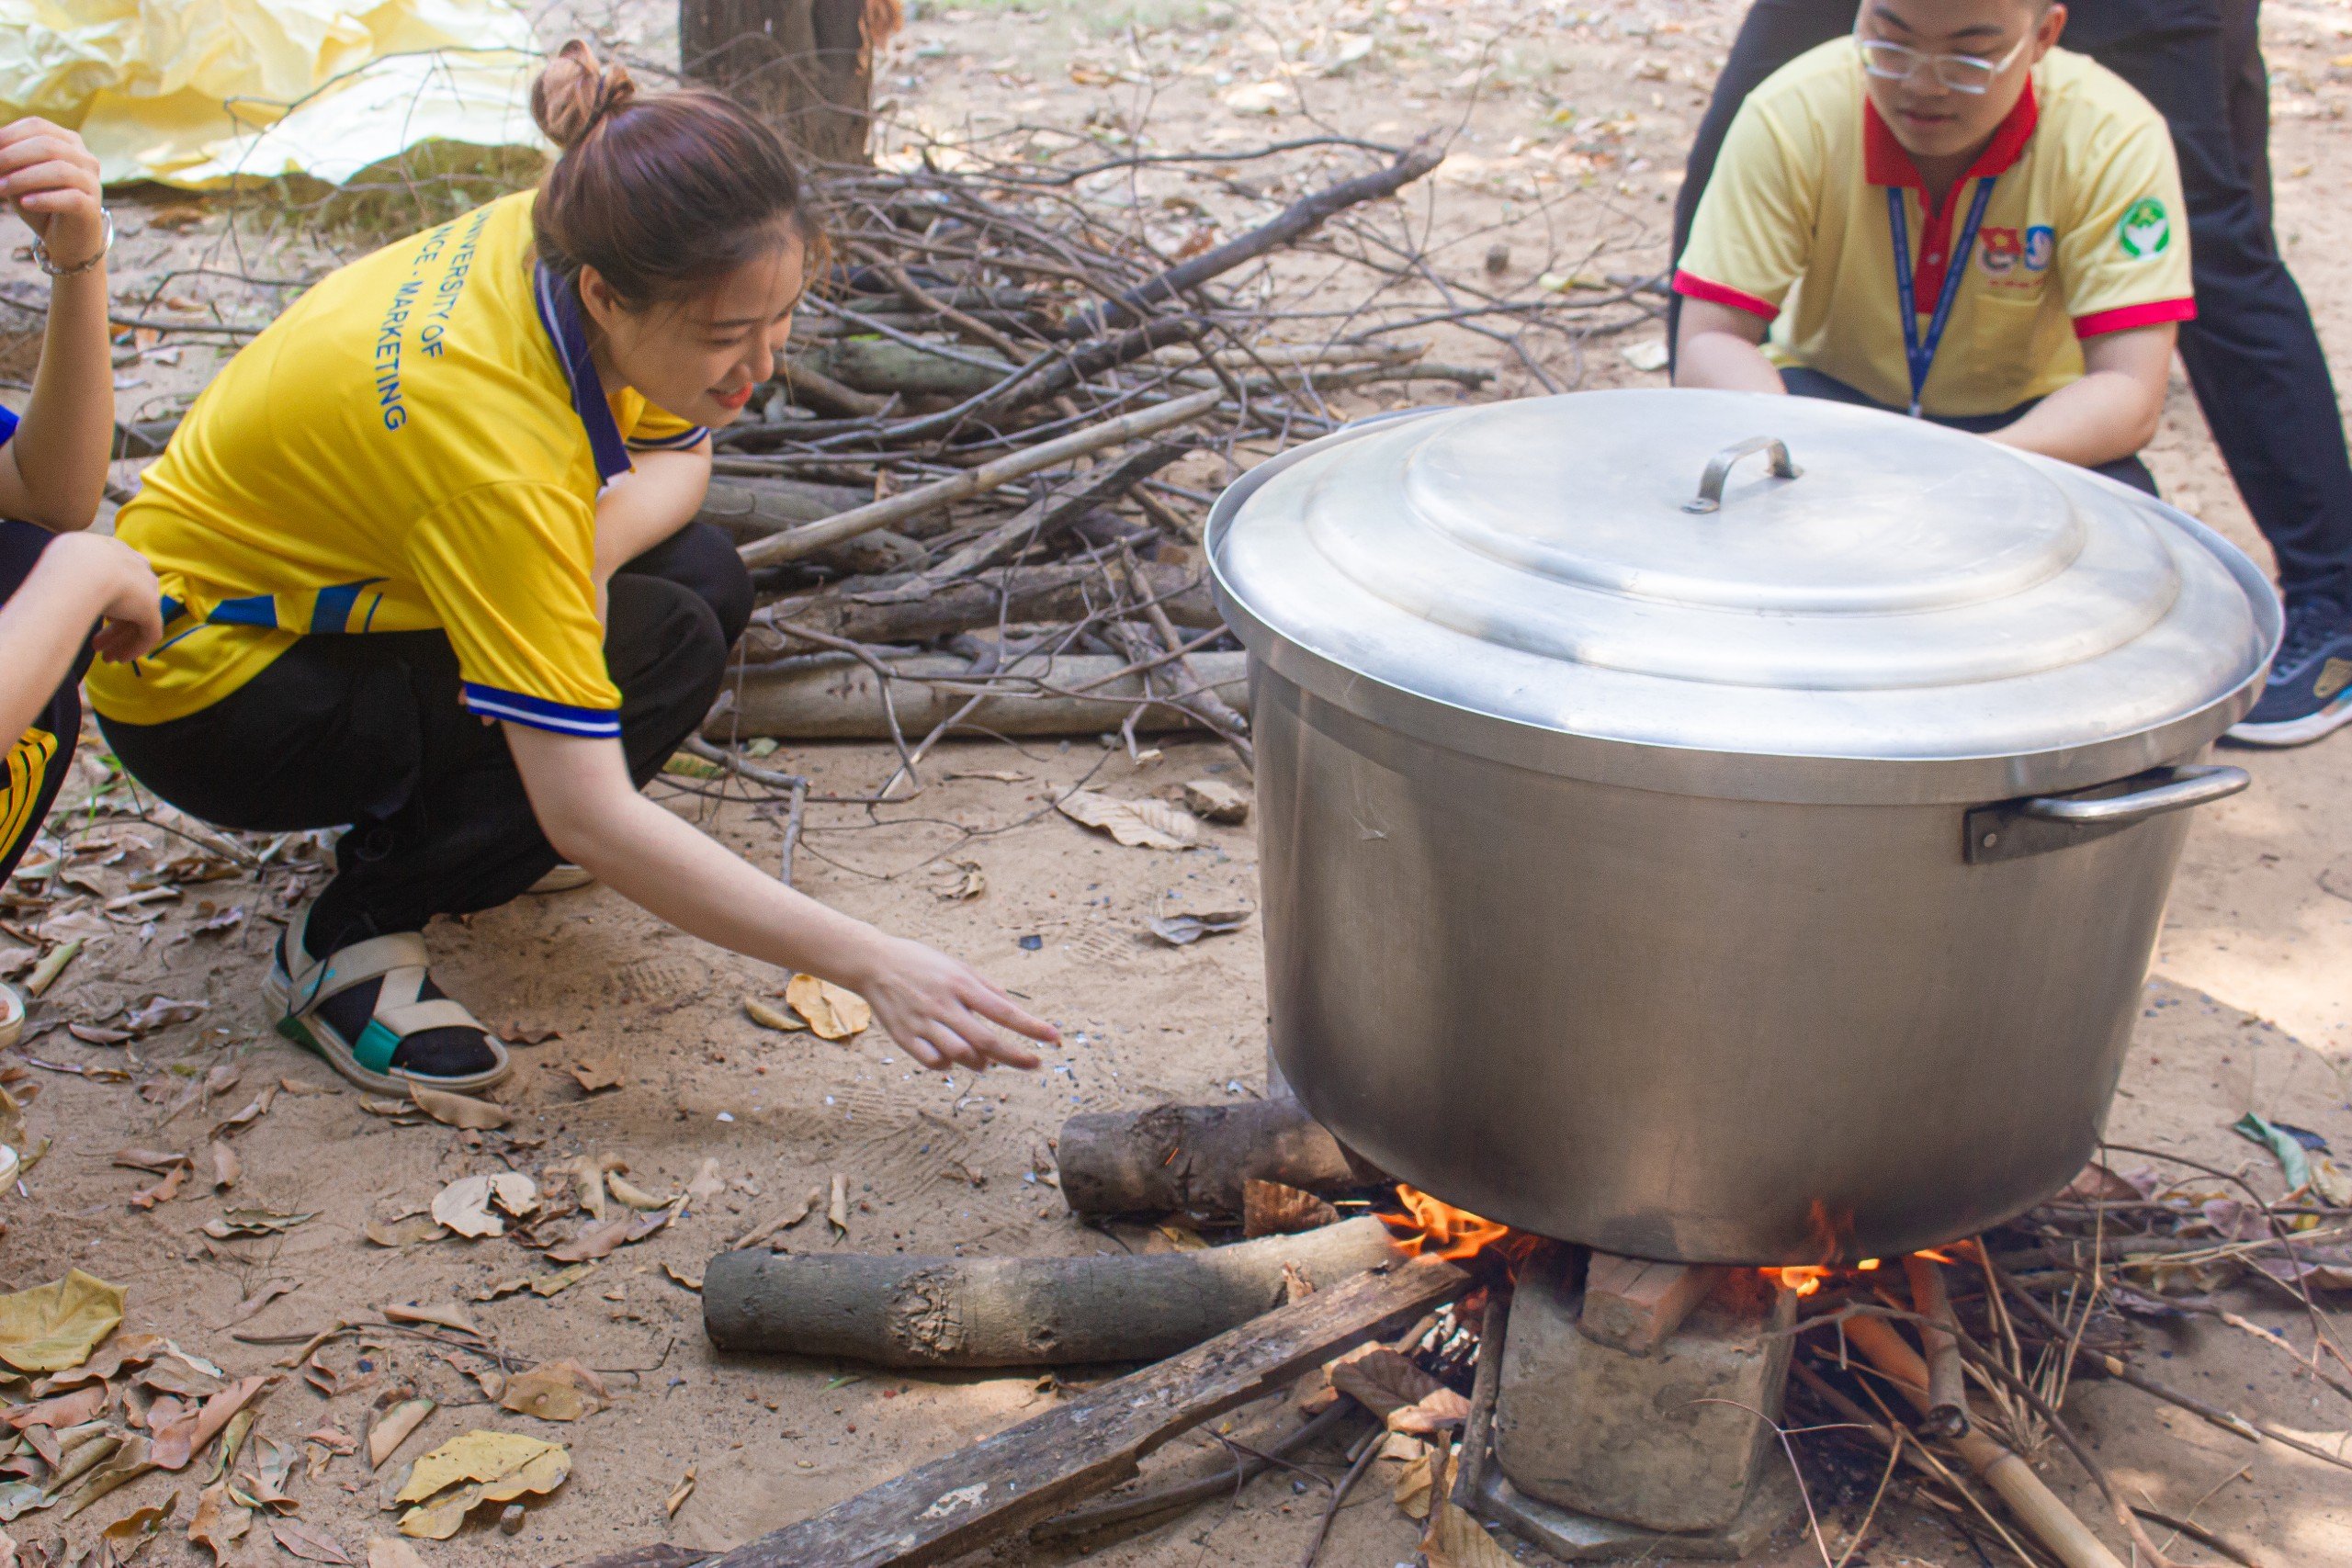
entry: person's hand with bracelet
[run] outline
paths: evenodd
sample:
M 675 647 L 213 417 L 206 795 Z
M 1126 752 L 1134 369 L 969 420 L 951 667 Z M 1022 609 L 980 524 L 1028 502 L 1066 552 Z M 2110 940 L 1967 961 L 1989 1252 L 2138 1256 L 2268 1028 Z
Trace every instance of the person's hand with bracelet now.
M 59 533 L 88 527 L 102 498 L 114 435 L 113 374 L 109 352 L 106 257 L 112 240 L 112 222 L 102 203 L 99 163 L 75 133 L 35 117 L 0 126 L 0 197 L 35 234 L 34 259 L 53 281 L 40 361 L 17 433 L 0 448 L 0 513 Z

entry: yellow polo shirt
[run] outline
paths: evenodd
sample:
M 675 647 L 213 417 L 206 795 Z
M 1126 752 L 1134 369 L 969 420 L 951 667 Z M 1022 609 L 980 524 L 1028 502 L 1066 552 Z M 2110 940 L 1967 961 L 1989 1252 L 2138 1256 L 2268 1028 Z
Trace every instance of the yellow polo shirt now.
M 1985 178 L 1995 186 L 1921 400 L 1924 413 L 1954 418 L 2004 413 L 2082 377 L 2081 338 L 2194 316 L 2186 213 L 2173 146 L 2161 116 L 2127 83 L 2085 56 L 2053 49 L 2034 67 L 2025 94 L 1939 212 L 1925 210 L 1921 178 L 1908 155 L 1868 99 L 1860 51 L 1844 38 L 1801 55 L 1758 87 L 1737 114 L 1700 206 L 1673 284 L 1678 293 L 1748 310 L 1772 322 L 1766 351 L 1779 364 L 1812 367 L 1888 406 L 1907 407 L 1911 398 L 1887 191 L 1903 192 L 1921 337 L 1943 287 L 1954 238 Z
M 165 641 L 134 665 L 98 664 L 87 678 L 94 705 L 107 720 L 149 725 L 196 713 L 236 691 L 303 637 L 439 629 L 454 647 L 468 707 L 483 715 L 582 736 L 617 736 L 619 697 L 605 667 L 593 574 L 596 500 L 603 487 L 630 470 L 629 446 L 692 446 L 705 434 L 626 389 L 608 397 L 599 383 L 575 298 L 534 262 L 529 191 L 503 198 L 347 265 L 321 281 L 232 360 L 198 400 L 116 527 L 154 567 L 164 592 Z

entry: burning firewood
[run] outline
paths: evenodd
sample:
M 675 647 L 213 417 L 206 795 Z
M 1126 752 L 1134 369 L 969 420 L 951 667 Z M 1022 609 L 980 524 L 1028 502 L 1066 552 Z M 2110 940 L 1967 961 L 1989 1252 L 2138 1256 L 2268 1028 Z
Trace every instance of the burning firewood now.
M 1274 1182 L 1325 1196 L 1379 1181 L 1379 1174 L 1351 1160 L 1346 1150 L 1294 1100 L 1278 1099 L 1224 1106 L 1159 1105 L 1144 1111 L 1077 1115 L 1065 1122 L 1057 1144 L 1059 1186 L 1073 1213 L 1089 1215 L 1182 1213 L 1203 1219 L 1237 1219 L 1243 1214 L 1247 1184 L 1253 1179 Z

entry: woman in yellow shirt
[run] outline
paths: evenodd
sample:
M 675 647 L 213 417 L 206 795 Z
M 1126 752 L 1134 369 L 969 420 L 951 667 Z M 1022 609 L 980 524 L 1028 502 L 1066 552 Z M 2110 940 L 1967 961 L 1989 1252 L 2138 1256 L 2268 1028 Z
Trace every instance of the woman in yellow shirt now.
M 963 964 L 822 907 L 752 867 L 638 792 L 706 715 L 752 604 L 749 578 L 722 534 L 693 522 L 710 472 L 708 429 L 736 418 L 781 351 L 817 240 L 798 178 L 775 132 L 721 96 L 695 91 L 646 96 L 574 41 L 534 86 L 533 110 L 561 154 L 538 190 L 506 197 L 350 265 L 318 284 L 232 360 L 198 401 L 117 526 L 156 569 L 164 593 L 165 639 L 150 658 L 93 673 L 91 694 L 110 745 L 134 774 L 182 809 L 237 829 L 278 830 L 345 824 L 334 877 L 282 937 L 268 984 L 288 1032 L 367 1087 L 481 1087 L 509 1070 L 503 1047 L 430 980 L 421 930 L 431 918 L 502 905 L 567 857 L 650 911 L 709 942 L 859 990 L 894 1036 L 925 1066 L 1035 1065 L 997 1025 L 1045 1041 L 1056 1033 Z

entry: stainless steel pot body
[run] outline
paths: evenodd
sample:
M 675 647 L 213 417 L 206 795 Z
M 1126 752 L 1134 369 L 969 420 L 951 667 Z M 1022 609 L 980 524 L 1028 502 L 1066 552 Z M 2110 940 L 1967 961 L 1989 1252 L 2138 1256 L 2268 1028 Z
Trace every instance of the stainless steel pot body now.
M 1655 1259 L 1770 1265 L 1894 1256 L 1974 1232 L 2041 1201 L 2079 1169 L 2099 1138 L 2191 807 L 2245 787 L 2246 775 L 2198 759 L 2255 701 L 2280 626 L 2276 597 L 2251 561 L 2189 517 L 2076 469 L 1866 410 L 1734 394 L 1614 391 L 1446 412 L 1351 429 L 1261 465 L 1219 500 L 1206 539 L 1220 607 L 1251 652 L 1272 1052 L 1317 1118 L 1380 1167 L 1450 1202 L 1535 1232 Z
M 1286 1077 L 1315 1116 L 1381 1168 L 1464 1208 L 1539 1233 L 1644 1258 L 1698 1262 L 1798 1263 L 1898 1255 L 1974 1232 L 2039 1201 L 2079 1169 L 2098 1141 L 2189 813 L 2177 812 L 2016 858 L 1967 862 L 1963 805 L 1820 805 L 1674 795 L 1548 774 L 1436 745 L 1361 719 L 1260 665 L 1252 687 L 1272 1049 Z

